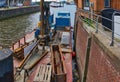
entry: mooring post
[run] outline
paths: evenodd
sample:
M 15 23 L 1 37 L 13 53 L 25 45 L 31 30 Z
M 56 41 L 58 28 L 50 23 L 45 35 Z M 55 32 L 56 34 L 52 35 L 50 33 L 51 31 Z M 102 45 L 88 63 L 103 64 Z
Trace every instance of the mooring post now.
M 75 52 L 76 48 L 76 40 L 77 36 L 76 38 L 77 34 L 77 29 L 78 25 L 77 22 L 78 24 L 77 20 L 78 22 L 77 17 L 77 12 L 76 11 L 75 16 L 74 29 L 74 34 L 73 32 L 74 37 L 73 35 L 74 41 L 74 49 L 73 49 Z
M 88 37 L 88 42 L 86 52 L 85 65 L 83 74 L 82 81 L 82 82 L 86 82 L 88 70 L 89 61 L 90 53 L 91 41 L 91 37 Z

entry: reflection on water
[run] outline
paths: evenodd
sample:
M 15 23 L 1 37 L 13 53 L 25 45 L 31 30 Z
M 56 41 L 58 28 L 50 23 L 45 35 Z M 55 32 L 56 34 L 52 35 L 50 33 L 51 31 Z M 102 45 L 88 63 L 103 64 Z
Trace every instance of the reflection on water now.
M 21 38 L 27 33 L 31 31 L 36 27 L 39 20 L 39 14 L 41 13 L 38 12 L 36 13 L 34 13 L 30 14 L 17 17 L 11 18 L 4 20 L 0 21 L 0 45 L 5 46 L 9 46 L 13 43 Z

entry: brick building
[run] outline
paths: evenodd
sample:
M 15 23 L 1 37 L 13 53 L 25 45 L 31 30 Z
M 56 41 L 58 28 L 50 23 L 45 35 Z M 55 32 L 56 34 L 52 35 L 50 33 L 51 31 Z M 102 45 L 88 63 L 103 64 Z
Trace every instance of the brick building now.
M 93 5 L 93 8 L 95 12 L 99 12 L 105 8 L 113 8 L 119 10 L 120 10 L 120 4 L 119 0 L 75 0 L 76 4 L 78 7 L 78 8 L 88 10 L 90 10 L 90 4 Z

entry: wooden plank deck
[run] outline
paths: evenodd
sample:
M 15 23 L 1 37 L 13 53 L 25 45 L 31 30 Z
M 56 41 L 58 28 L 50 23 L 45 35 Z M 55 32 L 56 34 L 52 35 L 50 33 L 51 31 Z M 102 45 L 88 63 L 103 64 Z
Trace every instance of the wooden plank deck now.
M 49 65 L 40 65 L 37 70 L 37 72 L 34 79 L 34 82 L 50 82 L 51 78 L 51 67 L 53 66 Z
M 45 55 L 42 59 L 42 61 L 41 59 L 31 72 L 26 82 L 34 82 L 34 79 L 37 72 L 37 68 L 38 69 L 40 65 L 46 65 L 51 63 L 51 53 L 49 51 L 49 53 Z

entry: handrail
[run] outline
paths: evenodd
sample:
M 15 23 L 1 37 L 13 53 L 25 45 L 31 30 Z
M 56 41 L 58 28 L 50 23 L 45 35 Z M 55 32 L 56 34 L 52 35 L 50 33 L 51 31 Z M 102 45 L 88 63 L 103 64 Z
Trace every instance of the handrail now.
M 97 14 L 93 13 L 89 12 L 91 11 L 83 10 L 78 8 L 77 11 L 82 12 L 80 11 L 85 12 L 91 14 L 97 17 L 105 19 L 112 22 L 113 20 L 110 19 Z M 113 23 L 116 23 L 120 24 L 120 22 L 113 21 L 115 22 Z M 120 13 L 119 12 L 119 14 L 120 14 Z
M 120 14 L 119 12 L 114 12 L 112 16 L 112 20 L 108 18 L 104 17 L 100 15 L 98 15 L 89 11 L 85 10 L 84 10 L 77 8 L 77 13 L 81 13 L 77 15 L 80 15 L 77 17 L 77 21 L 79 19 L 83 21 L 86 21 L 83 19 L 87 19 L 91 20 L 86 22 L 90 25 L 91 25 L 91 21 L 92 22 L 95 24 L 91 26 L 94 27 L 95 31 L 95 33 L 99 33 L 100 32 L 108 37 L 109 37 L 109 38 L 111 41 L 110 46 L 114 46 L 114 43 L 117 43 L 117 45 L 120 45 L 120 42 L 117 41 L 115 37 L 115 35 L 120 36 L 120 34 L 114 32 L 114 23 L 119 24 L 120 24 L 120 22 L 114 21 L 114 18 L 115 14 Z M 112 26 L 112 29 L 110 29 L 101 24 L 101 22 L 99 22 L 99 18 L 100 20 L 101 18 L 111 22 Z M 111 36 L 107 35 L 107 33 L 105 32 L 101 32 L 99 26 L 103 27 L 108 30 L 110 31 Z M 92 15 L 93 18 L 91 18 Z

